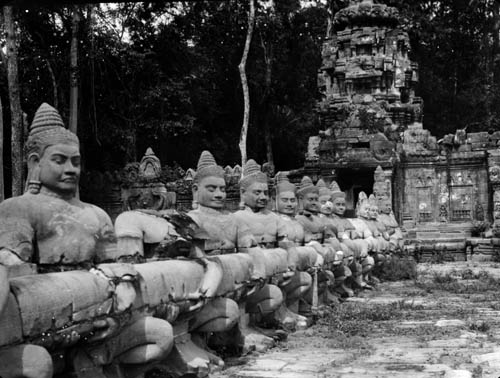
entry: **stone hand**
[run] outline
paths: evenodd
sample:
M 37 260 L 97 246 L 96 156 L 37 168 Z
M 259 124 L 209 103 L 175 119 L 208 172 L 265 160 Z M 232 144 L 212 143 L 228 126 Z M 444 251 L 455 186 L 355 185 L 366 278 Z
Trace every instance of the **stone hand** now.
M 93 324 L 94 331 L 92 336 L 87 341 L 92 342 L 100 341 L 113 336 L 118 332 L 119 328 L 119 322 L 113 318 L 107 316 L 107 318 L 94 321 Z
M 314 265 L 315 268 L 319 268 L 319 267 L 323 266 L 324 263 L 324 259 L 322 255 L 318 253 L 317 252 L 317 257 L 315 262 Z
M 122 312 L 126 310 L 131 307 L 135 300 L 137 296 L 133 281 L 127 281 L 122 278 L 122 281 L 116 286 L 115 291 L 115 301 L 114 305 L 117 312 Z
M 290 270 L 282 274 L 283 281 L 278 285 L 281 287 L 288 285 L 291 281 L 291 278 L 294 276 L 295 272 Z
M 215 262 L 205 259 L 206 269 L 201 286 L 199 290 L 200 294 L 205 297 L 209 298 L 214 297 L 219 286 L 222 281 L 223 276 L 223 272 L 220 266 Z
M 6 249 L 1 249 L 0 252 L 0 265 L 9 266 L 23 264 L 24 262 L 25 261 L 21 260 L 19 256 L 11 251 Z
M 137 294 L 135 288 L 134 283 L 138 274 L 133 265 L 124 263 L 115 263 L 113 264 L 103 264 L 99 265 L 97 271 L 102 272 L 107 279 L 111 282 L 114 287 L 114 309 L 118 312 L 122 312 L 131 307 L 136 298 Z

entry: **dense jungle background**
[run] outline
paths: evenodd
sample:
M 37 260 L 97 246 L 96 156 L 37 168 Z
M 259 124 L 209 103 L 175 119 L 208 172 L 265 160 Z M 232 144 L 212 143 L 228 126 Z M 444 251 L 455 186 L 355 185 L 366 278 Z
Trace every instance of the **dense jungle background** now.
M 248 23 L 249 2 L 233 1 L 194 1 L 155 3 L 123 3 L 24 8 L 13 4 L 11 16 L 4 11 L 2 27 L 12 18 L 17 33 L 19 89 L 22 112 L 26 113 L 25 130 L 38 106 L 45 101 L 59 109 L 65 121 L 70 122 L 70 92 L 76 88 L 78 111 L 76 123 L 86 169 L 112 170 L 139 159 L 150 145 L 164 164 L 180 164 L 183 168 L 194 167 L 200 152 L 208 147 L 220 163 L 233 165 L 241 161 L 238 145 L 243 116 L 243 98 L 238 66 L 241 59 Z M 424 126 L 438 137 L 464 127 L 469 131 L 494 130 L 500 127 L 500 0 L 388 0 L 384 2 L 400 9 L 402 26 L 409 31 L 412 43 L 412 57 L 420 66 L 420 80 L 417 94 L 424 98 Z M 260 162 L 273 160 L 278 171 L 302 166 L 308 137 L 317 133 L 319 127 L 314 107 L 318 97 L 316 81 L 321 59 L 322 41 L 326 33 L 328 15 L 347 5 L 348 1 L 257 0 L 255 27 L 246 67 L 251 102 L 248 135 L 248 156 Z M 1 38 L 0 94 L 3 107 L 4 137 L 5 196 L 10 196 L 11 143 L 6 38 Z

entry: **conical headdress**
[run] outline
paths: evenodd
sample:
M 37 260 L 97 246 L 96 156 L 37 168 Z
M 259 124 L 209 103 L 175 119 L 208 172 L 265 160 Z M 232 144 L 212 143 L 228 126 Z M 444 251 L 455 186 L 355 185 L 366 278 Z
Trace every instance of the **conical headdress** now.
M 330 185 L 330 186 L 332 201 L 336 199 L 337 198 L 344 198 L 346 197 L 345 193 L 341 191 L 339 186 L 336 181 L 332 181 L 332 182 Z
M 362 207 L 368 204 L 368 198 L 365 192 L 361 191 L 358 196 L 358 200 L 356 208 L 356 212 L 358 215 L 359 217 L 359 212 Z
M 331 192 L 326 185 L 326 184 L 323 179 L 319 179 L 317 183 L 316 182 L 316 187 L 317 187 L 319 192 L 319 196 L 330 196 L 331 194 Z
M 26 151 L 28 156 L 34 153 L 41 155 L 48 146 L 59 144 L 74 144 L 79 145 L 78 137 L 73 133 L 65 128 L 61 117 L 57 110 L 48 104 L 47 103 L 43 103 L 36 112 L 31 125 L 26 145 Z
M 297 189 L 295 184 L 291 183 L 288 178 L 287 175 L 280 172 L 277 172 L 279 173 L 275 176 L 276 188 L 276 195 L 281 192 L 281 193 L 286 192 L 291 192 L 296 193 Z
M 313 183 L 310 177 L 306 176 L 305 175 L 302 179 L 297 192 L 300 196 L 303 196 L 307 194 L 312 192 L 313 193 L 319 194 L 319 190 Z
M 239 182 L 241 188 L 245 189 L 255 182 L 263 183 L 267 184 L 268 180 L 267 175 L 261 171 L 260 165 L 257 164 L 255 160 L 251 159 L 246 162 L 243 168 L 242 174 L 241 178 Z
M 220 166 L 218 166 L 213 156 L 210 152 L 206 150 L 202 152 L 198 161 L 197 169 L 196 173 L 193 178 L 193 182 L 200 182 L 203 178 L 208 177 L 215 177 L 224 178 L 224 169 Z

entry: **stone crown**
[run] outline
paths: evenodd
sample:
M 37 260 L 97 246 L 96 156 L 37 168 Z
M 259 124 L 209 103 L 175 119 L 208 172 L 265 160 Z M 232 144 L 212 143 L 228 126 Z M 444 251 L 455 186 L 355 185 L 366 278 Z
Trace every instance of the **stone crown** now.
M 215 177 L 224 178 L 225 170 L 220 166 L 218 166 L 213 156 L 210 152 L 205 150 L 201 154 L 197 166 L 197 170 L 193 178 L 193 182 L 200 182 L 203 178 L 208 177 L 214 176 Z
M 301 181 L 298 190 L 298 194 L 303 196 L 309 193 L 314 193 L 319 194 L 319 190 L 313 183 L 310 177 L 306 176 L 304 176 Z
M 276 195 L 281 192 L 290 192 L 296 193 L 297 189 L 296 185 L 290 182 L 288 178 L 285 174 L 279 173 L 278 173 L 275 178 L 276 186 Z
M 48 104 L 47 103 L 43 103 L 36 112 L 31 125 L 26 145 L 26 150 L 28 154 L 35 152 L 42 154 L 45 149 L 49 146 L 57 144 L 74 144 L 79 145 L 78 137 L 73 133 L 65 128 L 61 117 L 57 110 Z
M 255 160 L 251 159 L 246 162 L 246 163 L 243 167 L 242 175 L 240 181 L 240 187 L 244 189 L 256 182 L 263 183 L 267 184 L 268 180 L 267 175 L 261 171 L 260 165 L 257 164 Z
M 332 201 L 337 198 L 345 198 L 345 193 L 341 191 L 341 190 L 339 186 L 336 181 L 332 181 L 332 182 L 330 185 L 331 195 Z

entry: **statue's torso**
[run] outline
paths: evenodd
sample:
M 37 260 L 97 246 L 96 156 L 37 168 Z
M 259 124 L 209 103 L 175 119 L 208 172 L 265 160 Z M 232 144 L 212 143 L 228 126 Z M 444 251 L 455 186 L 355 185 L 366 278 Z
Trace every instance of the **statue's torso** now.
M 378 220 L 382 223 L 384 224 L 387 229 L 394 229 L 399 227 L 399 226 L 393 214 L 388 214 L 380 213 L 378 216 Z
M 366 218 L 363 218 L 363 219 L 372 233 L 374 237 L 379 237 L 381 233 L 379 229 L 379 226 L 375 220 Z
M 62 199 L 42 194 L 35 195 L 27 193 L 22 196 L 9 199 L 0 204 L 0 248 L 6 248 L 19 255 L 24 261 L 42 264 L 76 264 L 94 260 L 103 253 L 104 246 L 115 241 L 113 226 L 109 217 L 103 210 L 93 205 L 76 200 L 69 202 Z
M 350 223 L 352 224 L 357 232 L 361 237 L 365 239 L 373 236 L 373 233 L 371 229 L 368 225 L 368 222 L 363 218 L 349 218 Z
M 335 214 L 333 214 L 330 218 L 335 226 L 336 226 L 339 232 L 346 232 L 350 231 L 355 230 L 355 228 L 351 222 L 346 218 L 341 217 Z
M 249 208 L 245 208 L 244 210 L 240 210 L 234 213 L 234 216 L 248 227 L 251 233 L 259 245 L 268 248 L 273 248 L 277 246 L 278 239 L 285 237 L 286 232 L 282 221 L 278 215 L 266 209 L 256 212 L 253 211 Z
M 295 245 L 300 246 L 304 244 L 304 240 L 305 236 L 304 230 L 301 224 L 293 217 L 287 215 L 279 214 L 283 224 L 287 239 L 295 244 Z
M 324 221 L 320 217 L 316 215 L 310 214 L 303 214 L 296 217 L 297 221 L 302 225 L 305 233 L 305 242 L 314 241 L 322 242 L 324 237 L 325 225 Z
M 234 214 L 224 211 L 220 211 L 206 207 L 200 206 L 198 209 L 190 211 L 188 214 L 198 225 L 208 233 L 209 238 L 205 244 L 206 251 L 219 250 L 229 250 L 237 248 L 241 248 L 250 247 L 253 243 L 253 238 L 249 229 L 246 224 L 239 219 Z

